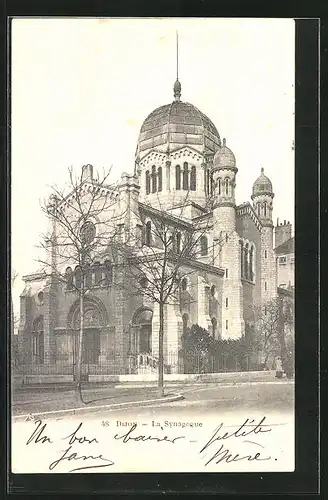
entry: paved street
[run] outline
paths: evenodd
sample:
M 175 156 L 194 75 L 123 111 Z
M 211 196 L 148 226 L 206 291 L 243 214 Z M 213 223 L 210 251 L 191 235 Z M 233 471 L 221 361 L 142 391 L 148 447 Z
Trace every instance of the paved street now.
M 265 412 L 269 413 L 275 412 L 292 414 L 294 406 L 294 384 L 290 382 L 274 382 L 269 383 L 250 384 L 220 387 L 212 385 L 203 388 L 199 386 L 191 387 L 179 386 L 173 392 L 178 392 L 184 395 L 185 399 L 177 402 L 142 408 L 106 411 L 83 417 L 88 419 L 113 417 L 117 418 L 122 416 L 126 419 L 135 416 L 147 418 L 162 415 L 174 415 L 183 418 L 183 415 L 196 416 L 214 415 L 219 413 L 229 414 L 239 411 L 250 411 L 258 413 Z
M 35 421 L 13 421 L 12 448 L 13 468 L 14 472 L 65 472 L 76 471 L 79 466 L 87 472 L 171 472 L 266 471 L 291 471 L 294 467 L 294 384 L 289 381 L 273 381 L 266 383 L 243 384 L 221 387 L 213 384 L 206 386 L 180 386 L 173 390 L 184 394 L 185 399 L 165 404 L 114 410 L 103 410 L 72 416 L 45 417 Z M 207 450 L 207 444 L 215 435 L 217 428 L 220 435 L 231 434 L 230 438 L 224 441 L 214 441 Z M 226 453 L 236 454 L 245 458 L 230 463 L 225 460 Z M 233 434 L 244 424 L 244 434 Z M 66 449 L 69 454 L 64 461 L 60 459 Z M 247 461 L 248 456 L 253 457 L 251 462 Z M 217 455 L 223 446 L 222 455 Z M 255 460 L 255 456 L 264 457 Z M 113 466 L 108 465 L 112 460 Z

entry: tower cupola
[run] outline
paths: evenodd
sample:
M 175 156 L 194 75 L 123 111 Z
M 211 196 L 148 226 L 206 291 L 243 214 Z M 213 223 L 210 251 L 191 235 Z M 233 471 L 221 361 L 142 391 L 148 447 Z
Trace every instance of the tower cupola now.
M 272 217 L 273 203 L 272 201 L 274 197 L 273 189 L 271 180 L 264 174 L 264 170 L 265 169 L 261 168 L 261 174 L 256 180 L 253 185 L 251 198 L 253 201 L 253 207 L 257 215 L 261 221 L 263 225 L 268 225 L 272 226 Z

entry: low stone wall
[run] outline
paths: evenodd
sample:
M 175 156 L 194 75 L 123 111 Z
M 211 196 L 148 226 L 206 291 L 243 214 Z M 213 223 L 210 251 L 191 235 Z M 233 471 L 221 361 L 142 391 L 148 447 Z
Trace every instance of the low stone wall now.
M 252 372 L 234 372 L 199 374 L 164 374 L 164 382 L 193 383 L 191 382 L 206 383 L 214 382 L 223 383 L 232 383 L 262 381 L 267 381 L 275 378 L 275 371 L 254 371 Z M 91 383 L 102 383 L 106 382 L 115 383 L 157 383 L 157 374 L 121 375 L 109 375 L 105 374 L 101 375 L 89 375 L 88 380 Z M 46 375 L 41 374 L 33 375 L 13 376 L 13 383 L 14 387 L 19 387 L 31 384 L 48 384 L 73 383 L 73 375 Z

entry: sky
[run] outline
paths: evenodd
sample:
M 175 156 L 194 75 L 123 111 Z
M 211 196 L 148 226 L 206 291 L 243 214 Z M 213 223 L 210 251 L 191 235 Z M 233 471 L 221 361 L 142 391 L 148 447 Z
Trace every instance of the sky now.
M 271 179 L 275 195 L 273 217 L 294 222 L 294 81 L 295 35 L 293 19 L 216 19 L 186 18 L 182 19 L 38 18 L 17 18 L 12 21 L 12 80 L 11 84 L 12 168 L 12 267 L 18 274 L 13 291 L 14 307 L 18 311 L 19 295 L 23 289 L 22 276 L 37 270 L 38 243 L 48 223 L 39 205 L 50 194 L 52 185 L 65 185 L 70 165 L 78 171 L 85 164 L 90 163 L 100 170 L 111 168 L 111 179 L 116 181 L 124 171 L 133 173 L 135 152 L 140 129 L 145 118 L 156 108 L 173 101 L 173 85 L 176 78 L 176 30 L 179 34 L 179 77 L 182 87 L 181 100 L 192 103 L 210 118 L 235 155 L 237 163 L 236 196 L 237 204 L 250 200 L 252 185 L 263 167 L 266 175 Z

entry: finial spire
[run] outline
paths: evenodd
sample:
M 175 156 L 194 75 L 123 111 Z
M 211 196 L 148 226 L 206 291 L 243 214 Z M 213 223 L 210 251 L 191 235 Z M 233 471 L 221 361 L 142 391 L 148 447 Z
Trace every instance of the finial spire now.
M 262 166 L 261 170 L 261 174 L 265 173 L 264 172 L 264 168 Z
M 181 85 L 178 78 L 178 61 L 179 63 L 178 57 L 179 53 L 178 48 L 178 32 L 176 32 L 176 58 L 177 56 L 176 62 L 177 66 L 176 67 L 176 71 L 177 77 L 174 86 L 174 95 L 175 101 L 180 101 L 181 95 Z

